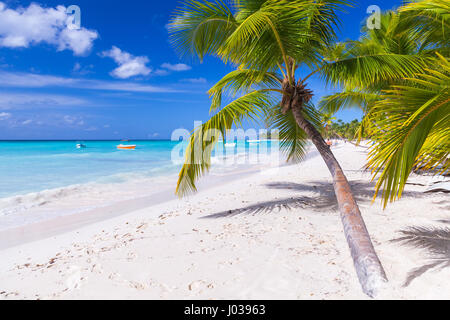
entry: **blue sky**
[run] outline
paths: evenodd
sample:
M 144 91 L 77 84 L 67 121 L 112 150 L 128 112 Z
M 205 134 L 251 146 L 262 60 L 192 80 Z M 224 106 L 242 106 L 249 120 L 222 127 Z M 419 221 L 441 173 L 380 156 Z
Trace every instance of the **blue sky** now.
M 231 69 L 214 58 L 208 58 L 201 64 L 195 61 L 180 60 L 168 41 L 167 24 L 179 1 L 108 0 L 32 1 L 0 0 L 0 140 L 15 139 L 167 139 L 175 128 L 192 129 L 194 121 L 208 119 L 209 101 L 206 90 Z M 361 25 L 368 15 L 365 11 L 369 5 L 377 5 L 384 11 L 400 5 L 401 1 L 358 1 L 356 8 L 348 8 L 346 14 L 340 14 L 342 25 L 339 34 L 340 39 L 358 39 Z M 81 29 L 69 30 L 66 26 L 65 8 L 74 4 L 81 8 Z M 315 100 L 330 92 L 318 79 L 310 79 L 309 84 L 315 92 Z M 338 113 L 338 118 L 348 121 L 361 117 L 360 111 L 350 110 Z

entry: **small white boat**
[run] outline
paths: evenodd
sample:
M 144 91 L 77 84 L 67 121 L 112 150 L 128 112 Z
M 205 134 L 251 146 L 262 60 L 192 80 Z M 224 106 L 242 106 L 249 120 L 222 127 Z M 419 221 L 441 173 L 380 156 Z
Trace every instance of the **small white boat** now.
M 236 146 L 236 143 L 227 143 L 226 142 L 225 147 L 231 147 L 229 148 L 234 147 Z
M 81 144 L 77 144 L 76 147 L 78 149 L 86 148 L 86 145 L 79 143 Z

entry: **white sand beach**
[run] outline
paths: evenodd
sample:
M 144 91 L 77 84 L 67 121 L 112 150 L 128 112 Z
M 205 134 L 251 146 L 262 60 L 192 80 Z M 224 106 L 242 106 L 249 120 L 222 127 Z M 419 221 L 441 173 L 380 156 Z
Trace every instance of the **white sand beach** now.
M 362 293 L 343 232 L 329 173 L 322 159 L 312 156 L 301 164 L 282 167 L 275 172 L 260 172 L 217 183 L 203 184 L 198 194 L 182 200 L 170 198 L 153 204 L 143 203 L 144 208 L 121 203 L 99 212 L 89 222 L 89 213 L 84 214 L 84 221 L 78 221 L 69 228 L 67 223 L 75 217 L 65 216 L 28 227 L 0 232 L 2 242 L 8 237 L 34 240 L 8 248 L 5 244 L 0 252 L 0 299 L 370 299 Z M 390 299 L 450 299 L 450 268 L 432 268 L 403 286 L 412 269 L 427 265 L 433 257 L 427 250 L 391 241 L 402 236 L 398 231 L 413 227 L 448 228 L 450 223 L 450 206 L 449 195 L 444 193 L 424 193 L 429 177 L 412 175 L 401 200 L 390 205 L 383 211 L 379 201 L 372 204 L 373 188 L 369 174 L 363 171 L 367 149 L 342 143 L 332 148 L 351 183 L 375 247 L 389 279 L 389 284 L 379 297 Z

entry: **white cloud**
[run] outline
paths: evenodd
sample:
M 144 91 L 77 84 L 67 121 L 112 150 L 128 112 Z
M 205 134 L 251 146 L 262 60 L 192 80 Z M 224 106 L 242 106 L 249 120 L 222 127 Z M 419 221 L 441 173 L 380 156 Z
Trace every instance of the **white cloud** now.
M 1 114 L 0 112 L 0 121 L 8 119 L 11 117 L 11 113 L 2 112 Z
M 73 68 L 73 72 L 78 72 L 81 68 L 81 64 L 77 62 L 77 64 L 76 62 Z
M 19 7 L 16 10 L 7 8 L 5 3 L 0 2 L 0 47 L 17 48 L 27 48 L 33 45 L 44 43 L 56 46 L 58 51 L 67 50 L 71 50 L 76 55 L 85 55 L 91 50 L 94 40 L 98 38 L 98 32 L 84 28 L 76 29 L 69 29 L 67 26 L 71 18 L 66 12 L 66 7 L 62 6 L 58 6 L 55 8 L 44 8 L 37 4 L 33 3 L 27 8 Z
M 98 129 L 98 128 L 94 126 L 92 126 L 90 127 L 85 129 L 85 131 L 89 131 L 90 132 L 99 130 Z
M 68 78 L 49 75 L 42 75 L 30 73 L 20 73 L 4 72 L 0 71 L 0 87 L 13 87 L 32 88 L 55 87 L 77 88 L 91 90 L 117 91 L 130 92 L 155 93 L 159 93 L 182 92 L 168 87 L 161 87 L 131 82 L 113 81 L 106 81 L 85 79 L 73 78 Z M 0 108 L 2 96 L 0 94 Z
M 68 125 L 73 126 L 84 126 L 85 122 L 84 121 L 81 117 L 77 116 L 66 115 L 63 117 L 63 121 Z
M 20 93 L 10 94 L 2 93 L 0 96 L 0 109 L 9 109 L 17 107 L 25 107 L 48 106 L 77 106 L 84 105 L 87 103 L 85 100 L 75 97 L 62 95 L 42 94 L 24 94 Z
M 0 85 L 8 87 L 28 87 L 37 88 L 49 86 L 68 86 L 76 84 L 76 79 L 66 78 L 48 75 L 42 75 L 31 73 L 22 73 L 4 72 L 0 72 Z
M 73 124 L 77 119 L 76 117 L 68 116 L 70 115 L 65 115 L 63 118 L 64 121 L 69 124 Z
M 142 85 L 137 83 L 123 82 L 118 82 L 96 81 L 92 81 L 87 83 L 88 84 L 90 83 L 90 87 L 88 86 L 82 88 L 99 90 L 118 91 L 134 92 L 151 93 L 160 93 L 181 92 L 170 88 L 152 86 L 150 85 Z
M 72 29 L 65 29 L 60 33 L 60 37 L 58 45 L 58 50 L 62 51 L 68 49 L 73 51 L 75 55 L 79 56 L 84 55 L 91 50 L 94 41 L 98 36 L 97 32 L 88 30 L 83 28 L 78 30 Z
M 118 78 L 124 79 L 139 75 L 148 75 L 153 70 L 145 65 L 150 61 L 146 56 L 139 56 L 137 57 L 123 51 L 117 47 L 113 46 L 111 50 L 103 52 L 101 56 L 105 57 L 109 57 L 113 59 L 119 66 L 119 67 L 112 71 L 111 75 Z
M 86 66 L 82 66 L 79 62 L 76 62 L 71 72 L 77 75 L 85 75 L 89 74 L 93 72 L 92 70 L 94 67 L 95 66 L 91 64 Z
M 34 121 L 30 119 L 29 119 L 24 121 L 23 120 L 22 125 L 27 125 L 32 123 Z
M 178 64 L 163 63 L 161 66 L 161 68 L 167 69 L 171 71 L 178 71 L 176 72 L 182 71 L 186 71 L 191 69 L 191 67 L 185 64 L 180 63 Z
M 169 74 L 169 71 L 162 69 L 159 69 L 155 70 L 153 74 L 161 76 L 164 76 Z
M 155 133 L 151 133 L 147 134 L 147 139 L 159 139 L 157 138 L 161 135 L 157 132 L 153 132 Z
M 185 82 L 193 83 L 194 84 L 202 84 L 207 82 L 207 80 L 205 78 L 201 77 L 199 78 L 189 78 L 180 80 L 180 81 Z

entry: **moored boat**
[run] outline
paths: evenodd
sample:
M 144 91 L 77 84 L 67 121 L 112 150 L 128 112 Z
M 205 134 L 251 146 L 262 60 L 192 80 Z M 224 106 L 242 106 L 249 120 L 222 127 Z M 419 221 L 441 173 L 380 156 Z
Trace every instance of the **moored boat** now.
M 236 143 L 227 143 L 226 142 L 225 147 L 229 147 L 229 148 L 237 146 L 236 145 Z
M 129 145 L 119 144 L 121 145 L 117 145 L 117 149 L 124 150 L 132 150 L 136 149 L 136 145 Z

